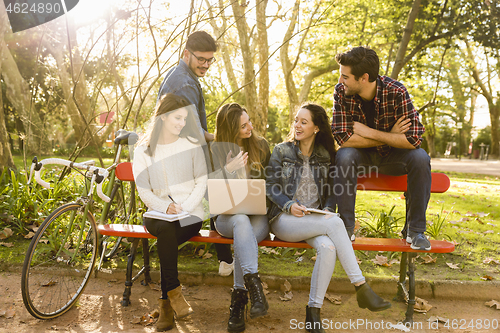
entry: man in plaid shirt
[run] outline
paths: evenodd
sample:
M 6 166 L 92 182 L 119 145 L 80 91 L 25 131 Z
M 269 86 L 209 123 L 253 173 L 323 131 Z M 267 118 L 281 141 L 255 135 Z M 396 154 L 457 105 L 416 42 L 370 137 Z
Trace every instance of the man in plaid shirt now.
M 344 222 L 351 240 L 354 241 L 355 218 L 354 213 L 356 193 L 357 176 L 372 171 L 390 175 L 408 175 L 408 213 L 404 232 L 407 241 L 413 249 L 430 250 L 432 246 L 424 234 L 426 227 L 426 210 L 430 196 L 431 182 L 430 156 L 420 147 L 425 129 L 419 120 L 419 116 L 404 85 L 388 77 L 379 75 L 379 60 L 375 51 L 364 47 L 356 47 L 348 52 L 337 54 L 336 59 L 340 66 L 340 79 L 335 88 L 332 127 L 333 134 L 340 148 L 336 155 L 335 192 L 337 197 L 338 211 Z

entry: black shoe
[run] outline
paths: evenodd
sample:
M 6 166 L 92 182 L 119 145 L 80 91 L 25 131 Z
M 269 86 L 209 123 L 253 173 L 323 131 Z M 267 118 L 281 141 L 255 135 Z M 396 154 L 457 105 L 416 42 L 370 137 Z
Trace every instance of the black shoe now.
M 391 303 L 383 299 L 374 292 L 366 282 L 360 286 L 355 287 L 356 289 L 357 298 L 358 306 L 361 308 L 368 308 L 371 312 L 376 312 L 385 310 L 391 307 Z
M 250 314 L 250 318 L 255 318 L 267 315 L 267 311 L 269 306 L 263 291 L 262 283 L 257 273 L 243 275 L 244 277 L 245 285 L 248 290 L 250 298 L 251 304 Z
M 231 298 L 230 315 L 227 328 L 228 332 L 241 332 L 245 330 L 245 319 L 244 317 L 246 305 L 248 301 L 247 291 L 242 289 L 234 289 L 232 293 Z
M 410 230 L 409 230 L 406 238 L 406 242 L 411 244 L 411 248 L 417 250 L 424 250 L 428 251 L 431 250 L 431 246 L 430 242 L 427 238 L 423 233 L 414 232 Z
M 356 237 L 354 229 L 350 230 L 348 228 L 347 233 L 349 238 L 351 242 L 354 242 L 356 238 Z
M 318 308 L 306 306 L 306 315 L 305 328 L 307 332 L 314 333 L 325 333 L 325 331 L 322 327 L 322 324 L 320 314 L 320 308 Z

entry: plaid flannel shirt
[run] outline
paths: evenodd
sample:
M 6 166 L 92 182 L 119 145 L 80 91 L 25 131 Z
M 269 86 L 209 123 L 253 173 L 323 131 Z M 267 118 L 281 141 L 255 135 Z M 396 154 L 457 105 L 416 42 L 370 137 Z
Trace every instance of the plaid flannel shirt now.
M 375 129 L 381 131 L 390 132 L 397 120 L 402 116 L 411 119 L 411 125 L 409 129 L 405 134 L 407 139 L 415 148 L 419 148 L 423 139 L 422 135 L 426 130 L 419 120 L 419 115 L 413 105 L 410 97 L 406 89 L 402 83 L 385 76 L 378 76 L 377 81 L 377 93 L 374 100 L 375 108 Z M 341 146 L 354 134 L 353 127 L 355 121 L 366 125 L 367 121 L 362 109 L 361 97 L 358 95 L 346 96 L 344 84 L 336 84 L 334 94 L 334 101 L 333 116 L 331 128 L 337 143 Z M 381 156 L 385 156 L 390 152 L 391 147 L 387 145 L 376 146 L 378 152 Z

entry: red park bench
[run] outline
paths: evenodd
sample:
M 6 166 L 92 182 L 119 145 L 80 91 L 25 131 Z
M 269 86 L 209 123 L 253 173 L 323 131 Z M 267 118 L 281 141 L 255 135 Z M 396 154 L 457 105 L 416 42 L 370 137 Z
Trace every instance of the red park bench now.
M 431 240 L 431 251 L 413 250 L 405 239 L 374 238 L 367 238 L 357 237 L 352 244 L 354 250 L 369 251 L 380 251 L 401 252 L 400 271 L 396 300 L 408 302 L 405 322 L 412 322 L 415 302 L 415 259 L 418 252 L 433 253 L 450 253 L 454 251 L 454 244 L 446 241 Z M 125 288 L 123 295 L 122 306 L 128 306 L 130 302 L 131 287 L 136 279 L 144 273 L 145 279 L 144 284 L 148 284 L 151 280 L 150 273 L 148 238 L 156 238 L 149 233 L 145 227 L 140 225 L 118 224 L 107 224 L 97 227 L 101 235 L 117 236 L 130 238 L 132 243 L 127 266 Z M 391 176 L 379 174 L 372 174 L 358 178 L 358 190 L 379 191 L 385 191 L 406 192 L 407 186 L 407 176 Z M 232 244 L 233 240 L 222 236 L 215 231 L 201 230 L 199 235 L 193 237 L 188 241 L 195 242 Z M 258 244 L 261 246 L 274 247 L 311 248 L 306 242 L 285 242 L 272 235 Z M 432 173 L 432 180 L 431 193 L 443 193 L 447 191 L 450 185 L 449 177 L 442 173 Z M 131 162 L 120 163 L 116 170 L 116 177 L 123 181 L 134 181 Z M 142 240 L 144 265 L 133 278 L 132 271 L 139 240 Z M 406 285 L 407 277 L 408 275 L 408 289 Z

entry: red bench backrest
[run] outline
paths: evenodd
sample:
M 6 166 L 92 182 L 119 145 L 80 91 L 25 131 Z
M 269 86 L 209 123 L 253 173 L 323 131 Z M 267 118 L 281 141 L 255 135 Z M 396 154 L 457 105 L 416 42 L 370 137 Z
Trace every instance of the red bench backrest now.
M 134 181 L 132 166 L 132 162 L 123 162 L 118 164 L 115 170 L 115 174 L 118 179 L 124 181 Z
M 357 190 L 391 191 L 406 192 L 407 188 L 407 175 L 399 176 L 388 176 L 388 175 L 372 173 L 371 175 L 358 177 Z M 440 173 L 432 173 L 432 178 L 431 193 L 443 193 L 447 191 L 450 186 L 450 180 L 447 175 Z M 124 162 L 117 165 L 115 172 L 117 178 L 123 181 L 134 181 L 132 166 L 132 162 Z

